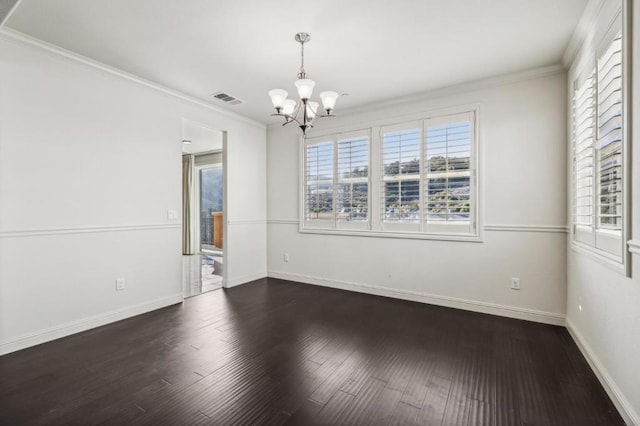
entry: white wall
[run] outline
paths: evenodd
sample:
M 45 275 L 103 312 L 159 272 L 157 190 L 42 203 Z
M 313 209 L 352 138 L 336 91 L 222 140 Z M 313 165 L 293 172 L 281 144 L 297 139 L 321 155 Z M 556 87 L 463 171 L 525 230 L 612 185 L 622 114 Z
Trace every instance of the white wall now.
M 566 170 L 566 73 L 557 67 L 544 69 L 442 91 L 419 99 L 341 116 L 333 121 L 318 122 L 312 133 L 329 132 L 331 127 L 362 128 L 377 120 L 402 121 L 402 117 L 419 112 L 480 102 L 481 108 L 479 123 L 483 161 L 481 165 L 483 210 L 485 229 L 482 243 L 304 234 L 298 232 L 299 190 L 299 130 L 292 127 L 270 126 L 268 130 L 268 271 L 271 276 L 386 295 L 559 324 L 564 324 L 566 300 Z M 522 291 L 510 290 L 510 279 L 516 276 L 522 279 Z M 290 263 L 283 262 L 283 253 L 290 253 Z
M 2 30 L 0 34 L 0 353 L 4 353 L 181 300 L 181 220 L 167 221 L 167 209 L 181 210 L 181 178 L 182 118 L 227 132 L 227 174 L 228 261 L 226 267 L 229 286 L 266 276 L 266 132 L 264 126 L 187 100 L 31 44 Z M 126 291 L 115 292 L 115 277 L 126 278 Z
M 568 249 L 568 280 L 567 325 L 608 392 L 629 424 L 640 425 L 640 257 L 636 253 L 632 259 L 631 271 L 633 278 L 626 278 L 623 273 L 608 266 L 583 253 L 575 251 L 569 240 Z M 640 84 L 635 84 L 632 98 L 633 106 L 632 126 L 635 130 L 631 141 L 633 157 L 632 178 L 632 231 L 634 240 L 640 240 L 640 163 L 640 115 Z M 640 38 L 635 32 L 633 58 L 633 79 L 640 83 Z M 640 7 L 634 9 L 633 26 L 640 29 Z M 583 52 L 588 50 L 590 40 L 597 31 L 595 25 L 585 37 L 586 41 Z M 608 0 L 604 5 L 608 6 L 619 2 Z M 602 14 L 611 9 L 604 7 Z M 604 17 L 604 22 L 608 22 L 610 18 Z M 580 54 L 575 61 L 582 59 Z

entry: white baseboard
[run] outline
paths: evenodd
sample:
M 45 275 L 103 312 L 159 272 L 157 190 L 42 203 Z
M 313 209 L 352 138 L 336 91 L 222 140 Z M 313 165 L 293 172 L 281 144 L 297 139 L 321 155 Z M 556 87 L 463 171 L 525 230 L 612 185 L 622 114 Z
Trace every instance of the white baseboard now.
M 540 311 L 517 307 L 495 304 L 484 302 L 429 294 L 412 291 L 371 285 L 367 284 L 335 280 L 299 274 L 274 271 L 269 271 L 268 276 L 271 277 L 346 290 L 375 295 L 413 301 L 495 315 L 555 325 L 565 326 L 565 316 L 562 314 Z
M 266 272 L 259 272 L 257 273 L 251 274 L 232 279 L 226 281 L 225 288 L 230 288 L 238 286 L 253 281 L 264 278 L 267 276 Z
M 614 404 L 626 423 L 631 426 L 640 426 L 640 416 L 635 410 L 629 401 L 624 395 L 610 375 L 607 370 L 582 335 L 568 318 L 566 320 L 566 327 L 575 342 Z
M 23 335 L 16 338 L 0 342 L 0 355 L 6 354 L 47 342 L 114 322 L 176 304 L 182 303 L 183 299 L 182 293 L 178 293 L 173 295 L 134 305 L 89 317 Z

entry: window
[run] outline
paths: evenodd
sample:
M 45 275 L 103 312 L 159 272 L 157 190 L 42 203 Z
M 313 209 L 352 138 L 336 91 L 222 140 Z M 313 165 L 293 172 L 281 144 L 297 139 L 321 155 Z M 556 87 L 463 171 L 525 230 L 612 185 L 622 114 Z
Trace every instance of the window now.
M 477 205 L 476 176 L 476 112 L 472 111 L 404 123 L 371 128 L 364 131 L 306 139 L 304 146 L 304 219 L 300 230 L 336 232 L 347 230 L 375 235 L 421 238 L 477 239 L 476 214 Z
M 333 142 L 324 141 L 306 146 L 306 192 L 305 217 L 306 221 L 315 222 L 330 222 L 333 218 L 333 197 L 334 193 L 333 182 L 334 167 L 333 152 Z
M 594 175 L 594 94 L 593 73 L 589 73 L 582 82 L 576 81 L 573 99 L 573 114 L 574 128 L 573 132 L 574 142 L 574 171 L 575 175 L 574 206 L 574 222 L 577 226 L 588 227 L 593 226 L 594 204 L 594 195 L 593 191 Z
M 419 230 L 421 207 L 420 198 L 421 164 L 420 156 L 421 138 L 421 126 L 417 122 L 406 125 L 387 127 L 382 129 L 382 197 L 384 201 L 382 208 L 382 221 L 386 229 L 394 229 L 391 224 L 416 224 L 411 229 Z
M 368 222 L 369 218 L 369 138 L 365 136 L 357 136 L 351 138 L 339 139 L 337 143 L 338 148 L 337 167 L 337 212 L 336 219 L 339 224 L 353 222 Z
M 366 229 L 369 225 L 369 139 L 368 132 L 360 132 L 320 138 L 307 139 L 305 146 L 305 209 L 304 214 L 306 226 L 314 228 L 343 228 Z
M 623 257 L 625 240 L 623 236 L 624 226 L 624 161 L 623 70 L 623 53 L 622 22 L 620 15 L 602 41 L 589 65 L 584 67 L 583 74 L 573 82 L 573 219 L 574 241 L 579 244 L 593 248 L 601 254 L 622 261 Z
M 445 232 L 458 232 L 469 233 L 473 232 L 474 213 L 472 203 L 473 172 L 472 149 L 474 136 L 472 130 L 472 116 L 468 114 L 448 118 L 427 120 L 425 124 L 426 191 L 426 222 L 429 230 Z
M 598 87 L 597 102 L 597 133 L 598 207 L 597 212 L 598 226 L 602 229 L 606 229 L 618 232 L 622 229 L 622 46 L 621 35 L 619 32 L 597 62 Z

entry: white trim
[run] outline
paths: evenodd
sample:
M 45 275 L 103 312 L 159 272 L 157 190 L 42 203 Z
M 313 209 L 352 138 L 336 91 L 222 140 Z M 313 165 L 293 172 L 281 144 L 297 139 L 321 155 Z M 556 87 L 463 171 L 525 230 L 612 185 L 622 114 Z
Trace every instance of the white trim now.
M 437 240 L 450 241 L 458 241 L 479 243 L 484 242 L 477 235 L 467 234 L 441 234 L 432 232 L 426 233 L 415 231 L 409 231 L 405 232 L 399 231 L 376 231 L 368 230 L 317 228 L 301 227 L 299 233 L 317 234 L 354 236 L 365 237 L 397 238 L 404 239 Z
M 266 272 L 258 272 L 251 274 L 246 275 L 236 278 L 227 280 L 225 284 L 225 288 L 231 288 L 257 280 L 262 279 L 267 277 Z
M 586 40 L 586 38 L 591 29 L 597 26 L 597 19 L 606 0 L 589 0 L 575 29 L 571 39 L 564 52 L 562 58 L 562 64 L 568 69 L 572 64 L 576 58 Z
M 267 219 L 267 224 L 282 224 L 293 225 L 297 225 L 301 222 L 300 221 L 296 219 L 269 219 L 268 221 Z
M 380 110 L 401 104 L 449 96 L 451 95 L 470 92 L 505 85 L 517 83 L 534 79 L 542 78 L 566 72 L 565 67 L 561 64 L 555 64 L 549 66 L 539 67 L 491 77 L 483 79 L 475 80 L 431 90 L 425 91 L 414 95 L 394 98 L 384 101 L 376 102 L 370 105 L 344 109 L 340 109 L 340 117 L 344 117 L 361 113 Z M 268 128 L 274 128 L 281 127 L 281 122 L 268 123 Z M 366 126 L 371 128 L 371 122 Z
M 638 254 L 640 255 L 640 240 L 629 240 L 627 243 L 629 252 L 631 253 Z
M 492 225 L 484 225 L 484 231 L 496 231 L 519 232 L 534 232 L 557 233 L 568 233 L 569 231 L 568 226 L 562 225 L 519 225 L 497 224 Z
M 593 247 L 573 240 L 570 245 L 571 250 L 577 254 L 583 255 L 621 274 L 626 274 L 626 266 L 620 262 L 620 258 L 616 258 L 615 256 L 601 250 L 593 248 Z
M 8 12 L 0 22 L 0 27 L 3 27 L 10 18 L 15 12 L 19 6 L 21 4 L 22 0 L 18 0 L 11 8 Z
M 564 225 L 519 225 L 497 224 L 491 225 L 484 225 L 483 230 L 493 232 L 529 232 L 552 233 L 569 233 L 569 228 Z M 273 225 L 299 225 L 299 220 L 295 219 L 269 219 L 266 224 Z M 339 232 L 325 232 L 329 230 L 322 230 L 322 233 L 327 233 L 349 235 L 351 233 Z M 437 235 L 435 239 L 443 239 Z M 303 232 L 310 230 L 308 228 L 303 230 Z M 401 234 L 401 236 L 406 236 L 405 234 Z M 367 234 L 371 234 L 370 230 Z M 386 236 L 389 233 L 385 233 Z
M 627 424 L 632 425 L 640 426 L 640 415 L 634 409 L 632 405 L 617 385 L 606 369 L 603 364 L 579 331 L 567 316 L 566 321 L 566 327 L 575 342 L 583 355 L 610 398 Z
M 268 276 L 275 278 L 334 288 L 368 294 L 418 302 L 489 314 L 562 326 L 565 322 L 565 314 L 547 312 L 512 306 L 503 305 L 471 300 L 404 290 L 346 281 L 329 279 L 301 274 L 273 271 L 269 271 Z
M 242 225 L 249 225 L 266 224 L 268 220 L 264 219 L 243 219 L 241 220 L 229 220 L 228 223 L 230 225 L 235 225 L 233 226 Z
M 143 231 L 150 230 L 177 229 L 181 229 L 182 223 L 172 223 L 170 224 L 129 225 L 114 225 L 83 227 L 66 227 L 42 229 L 8 230 L 0 230 L 0 239 L 7 238 L 17 238 L 39 236 L 61 235 L 72 234 L 92 233 L 111 232 Z
M 224 109 L 200 99 L 171 88 L 135 75 L 55 45 L 30 36 L 7 27 L 0 27 L 0 38 L 9 41 L 29 45 L 52 53 L 63 57 L 106 72 L 160 92 L 214 111 L 219 114 L 226 117 L 258 128 L 262 130 L 266 130 L 266 124 L 254 120 L 234 112 Z
M 82 319 L 69 322 L 19 336 L 18 337 L 0 342 L 0 355 L 2 355 L 47 342 L 94 328 L 166 307 L 177 304 L 182 303 L 183 299 L 182 293 L 178 293 L 172 295 L 103 313 Z

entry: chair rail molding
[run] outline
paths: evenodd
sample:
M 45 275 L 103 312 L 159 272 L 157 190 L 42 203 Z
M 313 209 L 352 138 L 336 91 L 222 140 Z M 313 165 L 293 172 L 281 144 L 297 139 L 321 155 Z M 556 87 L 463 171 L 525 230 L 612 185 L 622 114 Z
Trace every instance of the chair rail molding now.
M 488 224 L 484 226 L 484 231 L 522 232 L 536 232 L 559 233 L 569 233 L 569 227 L 565 225 L 521 225 L 517 224 L 513 225 L 509 224 Z
M 630 253 L 632 253 L 640 255 L 640 240 L 630 240 L 627 242 L 628 248 Z
M 182 223 L 164 223 L 162 224 L 111 225 L 99 226 L 75 227 L 64 227 L 36 229 L 10 230 L 0 230 L 0 239 L 9 238 L 31 237 L 89 233 L 114 232 L 144 231 L 151 230 L 181 229 Z

